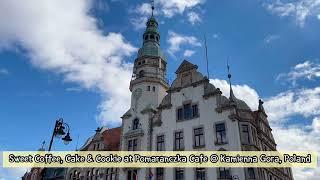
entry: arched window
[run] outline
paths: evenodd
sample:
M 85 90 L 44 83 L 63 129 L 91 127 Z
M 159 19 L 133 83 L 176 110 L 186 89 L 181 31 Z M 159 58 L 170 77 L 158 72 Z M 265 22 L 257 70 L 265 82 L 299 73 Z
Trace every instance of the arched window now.
M 132 127 L 133 130 L 138 129 L 139 123 L 139 119 L 137 118 L 133 120 L 133 124 L 132 126 L 133 128 Z
M 153 39 L 151 40 L 155 39 L 154 35 L 152 33 L 150 36 L 150 39 Z
M 148 35 L 145 35 L 144 40 L 148 40 Z

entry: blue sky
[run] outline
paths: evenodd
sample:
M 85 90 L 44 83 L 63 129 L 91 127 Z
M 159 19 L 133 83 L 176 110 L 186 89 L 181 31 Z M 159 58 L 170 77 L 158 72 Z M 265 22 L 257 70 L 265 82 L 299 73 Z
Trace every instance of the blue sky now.
M 48 143 L 55 119 L 62 116 L 71 127 L 73 142 L 67 146 L 62 145 L 61 141 L 55 140 L 54 150 L 74 150 L 78 141 L 78 148 L 100 125 L 115 126 L 120 124 L 120 116 L 129 108 L 130 98 L 129 84 L 132 64 L 136 56 L 137 49 L 141 46 L 145 20 L 150 16 L 150 7 L 147 1 L 101 0 L 73 0 L 69 1 L 57 0 L 45 0 L 40 2 L 35 0 L 5 0 L 0 3 L 0 106 L 0 117 L 2 124 L 0 132 L 0 150 L 37 150 L 44 139 Z M 256 0 L 229 1 L 207 0 L 157 0 L 155 13 L 161 35 L 161 46 L 166 54 L 168 65 L 168 79 L 172 81 L 175 77 L 174 72 L 184 58 L 198 65 L 201 72 L 206 73 L 204 54 L 204 33 L 207 38 L 210 77 L 213 83 L 228 95 L 226 79 L 226 62 L 228 57 L 231 65 L 232 79 L 237 97 L 246 101 L 252 109 L 256 109 L 258 97 L 264 100 L 276 140 L 280 149 L 293 150 L 309 150 L 320 151 L 320 59 L 319 45 L 320 41 L 320 0 L 270 0 L 266 1 Z M 320 177 L 320 168 L 308 170 L 298 169 L 294 171 L 297 179 Z M 0 179 L 14 179 L 23 171 L 0 169 Z

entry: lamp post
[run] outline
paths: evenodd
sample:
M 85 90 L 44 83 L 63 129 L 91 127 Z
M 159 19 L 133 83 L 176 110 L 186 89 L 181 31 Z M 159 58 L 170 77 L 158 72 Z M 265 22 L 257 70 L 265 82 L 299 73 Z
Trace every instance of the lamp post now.
M 59 138 L 61 138 L 64 142 L 65 145 L 69 144 L 72 140 L 70 136 L 70 128 L 68 124 L 64 122 L 62 118 L 58 118 L 60 119 L 56 120 L 51 139 L 48 151 L 51 151 L 51 149 L 53 142 L 54 137 Z M 65 129 L 68 130 L 66 132 L 65 134 Z M 63 138 L 62 138 L 62 136 L 65 135 Z
M 52 143 L 53 145 L 53 140 L 56 136 L 56 138 L 61 138 L 64 142 L 65 145 L 69 144 L 72 140 L 70 136 L 70 128 L 68 124 L 64 122 L 62 118 L 58 118 L 60 119 L 56 120 L 52 135 L 50 142 L 49 148 L 48 151 L 51 151 Z M 47 173 L 47 168 L 44 168 L 41 173 L 42 177 L 41 180 L 46 179 L 45 177 Z M 65 134 L 65 129 L 68 130 L 66 132 Z M 65 135 L 64 137 L 62 136 Z

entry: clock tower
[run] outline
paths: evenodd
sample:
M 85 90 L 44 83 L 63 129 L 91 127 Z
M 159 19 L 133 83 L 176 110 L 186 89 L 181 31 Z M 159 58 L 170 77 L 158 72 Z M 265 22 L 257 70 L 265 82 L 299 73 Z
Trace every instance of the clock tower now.
M 129 88 L 132 93 L 131 100 L 131 107 L 122 117 L 122 132 L 120 149 L 124 151 L 147 151 L 152 149 L 152 130 L 153 124 L 152 119 L 157 111 L 157 108 L 167 93 L 169 86 L 166 77 L 166 59 L 160 47 L 160 34 L 158 30 L 158 23 L 153 15 L 148 20 L 146 24 L 146 29 L 142 37 L 143 41 L 142 47 L 139 49 L 137 57 L 134 62 L 133 73 Z M 128 169 L 123 169 L 120 173 L 120 179 L 137 179 L 137 177 L 144 177 L 149 180 L 150 169 L 142 168 L 140 169 L 130 168 Z M 152 4 L 152 10 L 154 9 Z
M 160 48 L 160 35 L 158 31 L 158 23 L 152 14 L 146 24 L 146 29 L 143 35 L 143 46 L 139 49 L 137 58 L 135 60 L 133 70 L 133 74 L 132 79 L 130 83 L 130 91 L 132 92 L 131 105 L 131 110 L 135 112 L 141 111 L 147 106 L 156 108 L 160 103 L 165 95 L 169 87 L 166 78 L 166 60 L 162 51 Z

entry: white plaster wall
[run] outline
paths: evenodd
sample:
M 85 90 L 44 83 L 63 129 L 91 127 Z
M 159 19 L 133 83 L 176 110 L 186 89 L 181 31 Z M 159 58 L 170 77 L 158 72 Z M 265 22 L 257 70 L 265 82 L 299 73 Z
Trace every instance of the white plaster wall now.
M 238 122 L 227 118 L 231 111 L 223 111 L 222 113 L 218 113 L 215 109 L 217 107 L 216 96 L 211 97 L 207 99 L 203 99 L 203 84 L 196 87 L 188 87 L 172 94 L 171 98 L 172 108 L 163 110 L 161 116 L 162 123 L 161 127 L 155 127 L 153 133 L 153 150 L 156 150 L 156 139 L 157 135 L 164 134 L 165 136 L 165 150 L 170 151 L 174 149 L 174 132 L 177 130 L 184 130 L 184 141 L 185 151 L 200 150 L 218 150 L 221 148 L 228 150 L 241 150 Z M 192 103 L 198 103 L 199 114 L 198 118 L 188 120 L 180 122 L 176 122 L 176 108 L 183 105 L 183 101 L 192 100 Z M 214 125 L 218 122 L 225 122 L 226 124 L 227 138 L 228 144 L 222 145 L 215 145 L 215 132 Z M 193 129 L 197 127 L 204 127 L 205 147 L 200 149 L 193 149 Z M 193 180 L 195 176 L 193 168 L 185 169 L 185 180 Z M 216 179 L 217 177 L 216 169 L 211 168 L 206 170 L 206 176 L 211 179 Z M 240 169 L 233 168 L 231 171 L 233 175 L 237 175 L 240 179 L 244 179 L 244 172 Z M 166 179 L 173 179 L 174 175 L 174 169 L 165 169 L 165 175 Z
M 148 104 L 153 104 L 155 108 L 159 105 L 166 94 L 166 89 L 161 85 L 157 83 L 147 82 L 143 82 L 138 84 L 133 87 L 132 92 L 139 88 L 142 89 L 142 94 L 140 98 L 138 99 L 137 104 L 137 112 L 139 112 L 145 108 Z M 135 108 L 136 103 L 136 99 L 135 99 L 132 94 L 131 99 L 131 108 Z M 150 86 L 150 91 L 147 91 L 147 87 Z M 152 88 L 154 85 L 155 89 L 155 93 Z

